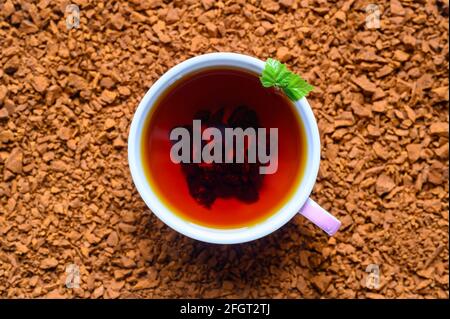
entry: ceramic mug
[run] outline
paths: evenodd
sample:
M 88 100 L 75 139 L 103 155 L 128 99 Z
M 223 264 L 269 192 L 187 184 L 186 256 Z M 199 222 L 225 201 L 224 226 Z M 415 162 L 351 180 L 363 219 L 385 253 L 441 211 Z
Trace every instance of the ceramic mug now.
M 245 55 L 233 53 L 210 53 L 191 58 L 171 68 L 155 82 L 142 99 L 134 115 L 131 125 L 128 140 L 128 159 L 132 178 L 137 189 L 146 204 L 159 219 L 174 230 L 187 236 L 205 242 L 221 244 L 229 244 L 242 243 L 260 238 L 273 232 L 285 224 L 297 214 L 301 214 L 323 230 L 329 235 L 334 235 L 342 223 L 321 207 L 309 197 L 317 177 L 320 159 L 320 140 L 317 124 L 311 108 L 305 97 L 294 103 L 295 109 L 298 113 L 305 129 L 307 145 L 307 155 L 304 176 L 291 197 L 282 208 L 263 221 L 251 226 L 234 229 L 220 229 L 201 226 L 185 220 L 170 210 L 158 197 L 145 177 L 141 153 L 141 146 L 142 133 L 147 116 L 157 100 L 173 83 L 187 75 L 205 68 L 224 67 L 238 68 L 259 74 L 264 70 L 265 62 L 256 58 Z

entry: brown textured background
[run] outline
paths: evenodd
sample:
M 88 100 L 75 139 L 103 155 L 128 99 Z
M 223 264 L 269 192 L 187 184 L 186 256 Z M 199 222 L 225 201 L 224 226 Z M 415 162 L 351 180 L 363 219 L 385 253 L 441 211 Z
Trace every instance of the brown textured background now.
M 94 298 L 159 297 L 401 298 L 409 297 L 448 298 L 448 0 L 431 1 L 377 1 L 381 14 L 381 29 L 367 29 L 365 23 L 367 1 L 284 0 L 216 1 L 92 1 L 74 0 L 81 9 L 80 29 L 66 30 L 64 11 L 67 1 L 0 0 L 0 296 L 5 298 L 28 297 L 90 297 Z M 255 242 L 232 246 L 208 245 L 179 235 L 161 223 L 149 212 L 133 186 L 128 169 L 126 148 L 128 128 L 134 111 L 143 95 L 153 82 L 170 67 L 194 55 L 216 51 L 240 52 L 262 58 L 277 57 L 317 87 L 309 99 L 319 123 L 323 147 L 320 173 L 312 197 L 343 221 L 342 231 L 330 239 L 303 218 L 297 217 L 276 233 Z M 381 273 L 381 288 L 372 290 L 365 287 L 365 269 L 370 264 L 379 264 Z M 66 289 L 66 266 L 72 262 L 81 268 L 81 288 Z

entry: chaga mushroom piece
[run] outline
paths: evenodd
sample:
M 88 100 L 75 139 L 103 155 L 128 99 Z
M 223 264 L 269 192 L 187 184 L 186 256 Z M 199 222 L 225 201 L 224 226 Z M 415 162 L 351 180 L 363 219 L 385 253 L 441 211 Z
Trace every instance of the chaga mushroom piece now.
M 227 121 L 229 126 L 234 128 L 239 127 L 243 129 L 245 129 L 251 127 L 255 129 L 255 130 L 258 128 L 259 124 L 258 117 L 255 111 L 252 110 L 245 106 L 239 106 L 234 110 L 230 116 Z
M 260 163 L 248 163 L 247 153 L 245 157 L 244 163 L 236 163 L 236 156 L 233 154 L 233 163 L 225 163 L 225 151 L 223 142 L 222 155 L 223 153 L 222 163 L 182 163 L 182 170 L 187 182 L 190 195 L 201 205 L 209 209 L 217 198 L 229 198 L 234 197 L 244 202 L 250 203 L 259 200 L 259 190 L 262 184 L 263 176 L 259 174 Z M 253 128 L 257 130 L 259 123 L 257 113 L 245 106 L 238 106 L 231 114 L 225 122 L 224 119 L 225 112 L 224 107 L 213 113 L 203 110 L 196 112 L 193 118 L 202 121 L 202 130 L 209 127 L 214 127 L 220 130 L 224 139 L 225 128 Z M 192 125 L 184 125 L 188 130 L 192 136 L 193 130 Z M 202 141 L 202 148 L 206 145 L 207 141 Z M 191 143 L 191 151 L 194 150 Z M 191 160 L 193 155 L 191 152 Z
M 192 197 L 200 204 L 208 208 L 212 205 L 216 198 L 216 194 L 213 190 L 213 186 L 211 182 L 211 176 L 205 175 L 204 172 L 200 172 L 197 174 L 191 174 L 187 175 L 187 179 L 189 191 Z M 193 166 L 196 164 L 187 164 Z
M 203 122 L 208 122 L 209 118 L 210 118 L 211 114 L 209 111 L 205 110 L 200 110 L 196 112 L 193 119 L 200 120 Z
M 208 122 L 208 127 L 212 127 L 225 124 L 223 121 L 224 114 L 225 112 L 224 108 L 220 108 L 219 110 L 212 114 Z

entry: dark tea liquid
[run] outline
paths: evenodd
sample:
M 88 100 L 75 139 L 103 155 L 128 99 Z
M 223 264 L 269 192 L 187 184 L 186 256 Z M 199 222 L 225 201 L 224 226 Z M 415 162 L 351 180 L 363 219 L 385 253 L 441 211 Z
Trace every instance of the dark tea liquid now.
M 230 68 L 212 68 L 196 72 L 181 79 L 168 88 L 155 104 L 147 118 L 141 141 L 142 160 L 146 176 L 151 187 L 167 207 L 184 219 L 200 225 L 216 228 L 234 228 L 251 226 L 269 217 L 282 207 L 290 198 L 303 177 L 306 160 L 306 144 L 304 127 L 291 102 L 285 95 L 273 88 L 265 88 L 261 85 L 258 75 L 238 69 Z M 172 143 L 169 138 L 171 129 L 191 123 L 195 114 L 201 110 L 208 110 L 212 112 L 224 108 L 226 115 L 242 104 L 256 112 L 259 119 L 260 128 L 278 128 L 278 168 L 276 173 L 264 175 L 257 200 L 250 203 L 234 198 L 217 198 L 209 208 L 199 204 L 190 193 L 186 179 L 180 164 L 173 163 L 170 158 Z

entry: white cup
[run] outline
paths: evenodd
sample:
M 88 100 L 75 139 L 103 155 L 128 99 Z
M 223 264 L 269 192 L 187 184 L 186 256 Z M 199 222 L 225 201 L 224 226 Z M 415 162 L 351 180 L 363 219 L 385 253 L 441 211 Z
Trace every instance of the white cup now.
M 294 103 L 295 107 L 305 127 L 307 146 L 307 156 L 304 175 L 290 200 L 280 209 L 262 222 L 244 228 L 228 229 L 211 228 L 199 225 L 180 217 L 169 209 L 159 198 L 148 182 L 144 173 L 144 168 L 141 159 L 141 141 L 143 128 L 148 114 L 161 94 L 176 81 L 187 75 L 205 68 L 218 67 L 234 67 L 260 74 L 265 66 L 265 62 L 251 56 L 233 53 L 210 53 L 189 59 L 173 67 L 158 79 L 147 92 L 137 108 L 131 124 L 128 142 L 128 158 L 132 177 L 138 191 L 146 204 L 157 217 L 167 225 L 178 232 L 195 239 L 209 243 L 226 244 L 242 243 L 260 238 L 273 232 L 285 224 L 297 214 L 301 214 L 332 236 L 340 226 L 340 222 L 334 217 L 309 198 L 318 173 L 320 158 L 320 140 L 316 120 L 308 102 L 305 97 Z M 174 185 L 175 192 L 178 185 Z

